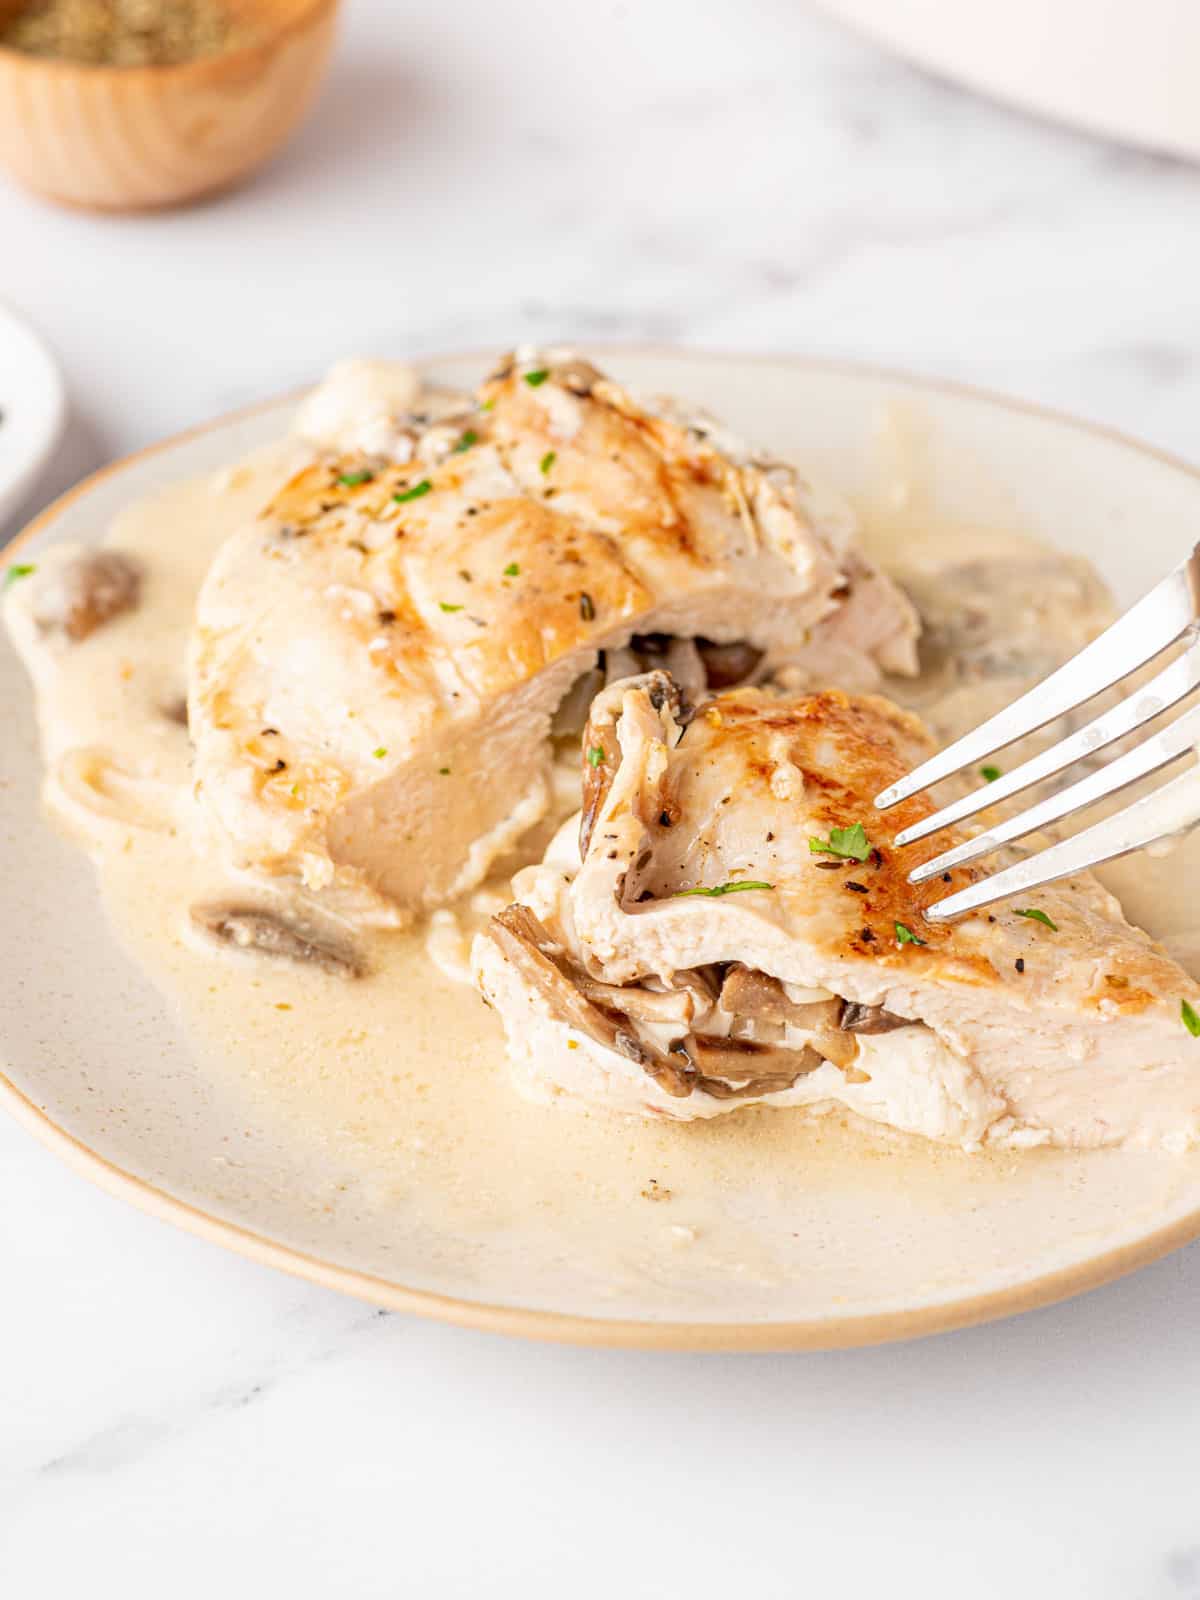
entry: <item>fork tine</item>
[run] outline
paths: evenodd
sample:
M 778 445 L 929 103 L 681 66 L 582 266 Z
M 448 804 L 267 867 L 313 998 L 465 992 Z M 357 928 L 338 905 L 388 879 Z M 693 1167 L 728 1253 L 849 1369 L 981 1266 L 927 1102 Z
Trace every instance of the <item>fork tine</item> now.
M 925 909 L 926 919 L 938 923 L 1077 873 L 1129 853 L 1177 833 L 1200 820 L 1200 784 L 1191 768 L 1151 794 L 1067 840 L 1050 847 Z
M 1033 689 L 875 797 L 876 808 L 884 810 L 972 764 L 979 763 L 999 749 L 1032 732 L 1115 684 L 1171 644 L 1200 615 L 1200 544 L 1191 555 L 1094 641 Z
M 1200 734 L 1200 706 L 1189 711 L 1154 738 L 1126 753 L 1114 762 L 1034 806 L 914 869 L 908 880 L 914 884 L 989 853 L 1004 844 L 1035 831 L 1116 792 L 1194 749 Z
M 894 845 L 901 846 L 916 842 L 950 825 L 961 821 L 1024 790 L 1122 738 L 1180 701 L 1200 683 L 1200 646 L 1196 642 L 1196 625 L 1192 626 L 1193 639 L 1187 650 L 1152 680 L 1082 728 L 993 782 L 950 804 L 895 836 Z

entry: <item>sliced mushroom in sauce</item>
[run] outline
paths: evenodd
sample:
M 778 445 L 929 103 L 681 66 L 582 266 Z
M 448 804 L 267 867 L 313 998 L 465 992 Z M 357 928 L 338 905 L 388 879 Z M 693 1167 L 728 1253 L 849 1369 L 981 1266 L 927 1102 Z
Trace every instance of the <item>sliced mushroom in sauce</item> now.
M 273 909 L 227 902 L 209 902 L 193 906 L 190 913 L 193 924 L 214 940 L 240 950 L 251 951 L 297 964 L 313 966 L 331 975 L 347 978 L 361 978 L 367 971 L 365 960 L 349 940 L 329 929 L 320 929 L 302 917 L 290 921 Z
M 100 549 L 84 552 L 52 570 L 40 581 L 33 600 L 33 618 L 44 632 L 59 632 L 73 642 L 81 641 L 111 619 L 134 608 L 140 599 L 143 570 L 139 562 L 120 551 Z

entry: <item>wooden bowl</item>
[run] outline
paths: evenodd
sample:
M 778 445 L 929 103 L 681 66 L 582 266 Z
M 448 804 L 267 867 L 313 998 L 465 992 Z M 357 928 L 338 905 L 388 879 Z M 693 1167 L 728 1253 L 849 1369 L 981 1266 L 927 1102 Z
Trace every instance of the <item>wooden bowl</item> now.
M 24 185 L 64 204 L 107 210 L 148 209 L 189 201 L 236 183 L 273 155 L 300 124 L 311 103 L 330 55 L 339 0 L 229 0 L 230 11 L 262 28 L 257 42 L 178 65 L 141 67 L 94 66 L 37 57 L 0 47 L 0 163 Z M 0 15 L 20 9 L 20 0 L 0 0 Z

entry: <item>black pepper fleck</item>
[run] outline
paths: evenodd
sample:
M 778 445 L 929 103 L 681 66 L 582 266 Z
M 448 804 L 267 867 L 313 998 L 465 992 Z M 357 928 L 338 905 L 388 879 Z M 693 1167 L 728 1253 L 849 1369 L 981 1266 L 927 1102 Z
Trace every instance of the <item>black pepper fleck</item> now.
M 876 937 L 873 931 L 869 928 L 863 928 L 860 935 L 862 942 L 867 943 L 875 942 Z
M 1024 973 L 1025 969 L 1025 962 L 1024 958 L 1017 958 L 1015 962 L 1015 968 L 1018 973 Z
M 847 880 L 845 886 L 847 889 L 857 893 L 865 894 L 869 892 L 868 887 L 854 880 Z

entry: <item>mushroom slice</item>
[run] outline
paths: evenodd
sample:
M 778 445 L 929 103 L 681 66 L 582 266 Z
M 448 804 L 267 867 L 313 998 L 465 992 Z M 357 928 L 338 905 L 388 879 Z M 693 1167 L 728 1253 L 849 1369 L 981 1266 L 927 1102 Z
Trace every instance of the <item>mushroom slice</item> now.
M 913 1025 L 912 1020 L 895 1014 L 878 1005 L 869 1005 L 843 1000 L 838 1026 L 844 1033 L 878 1034 Z
M 512 904 L 492 918 L 489 928 L 492 938 L 525 979 L 548 1001 L 559 1019 L 608 1048 L 618 1048 L 619 1029 L 611 1016 L 589 1001 L 579 989 L 576 971 L 536 916 L 524 906 Z
M 227 902 L 209 902 L 193 906 L 190 913 L 193 924 L 213 939 L 241 950 L 250 950 L 298 964 L 312 965 L 331 975 L 347 978 L 360 978 L 368 970 L 362 956 L 349 942 L 303 918 L 290 921 L 271 908 Z
M 744 641 L 727 644 L 719 644 L 698 637 L 694 642 L 704 669 L 708 688 L 714 691 L 746 683 L 752 676 L 764 658 L 763 651 Z
M 781 1092 L 821 1066 L 822 1059 L 817 1051 L 807 1046 L 797 1049 L 690 1033 L 672 1052 L 681 1056 L 697 1075 L 693 1086 L 716 1098 L 732 1098 Z
M 142 567 L 133 558 L 117 550 L 99 549 L 84 552 L 51 571 L 39 585 L 33 603 L 33 619 L 43 631 L 59 631 L 74 643 L 83 640 L 104 623 L 135 606 L 140 598 Z
M 637 985 L 619 986 L 602 983 L 581 972 L 575 979 L 576 985 L 585 998 L 600 1006 L 621 1011 L 624 1015 L 637 1021 L 655 1024 L 679 1024 L 682 1031 L 686 1031 L 693 1021 L 696 1007 L 694 994 L 685 989 L 654 991 Z
M 798 1003 L 788 997 L 780 980 L 736 962 L 727 971 L 721 988 L 720 1003 L 722 1009 L 736 1015 L 780 1023 L 793 1023 L 803 1026 L 837 1026 L 838 1002 L 833 998 Z
M 638 1064 L 669 1094 L 682 1099 L 696 1087 L 696 1074 L 685 1061 L 667 1057 L 637 1037 L 626 1009 L 631 999 L 649 992 L 599 985 L 595 988 L 606 991 L 604 1005 L 594 1004 L 581 990 L 580 984 L 589 982 L 583 971 L 571 963 L 536 916 L 523 905 L 513 904 L 495 916 L 488 927 L 491 938 L 531 986 L 549 1003 L 556 1018 L 607 1048 L 612 1049 Z M 610 993 L 614 1004 L 607 1004 Z
M 637 677 L 625 679 L 609 685 L 594 699 L 583 735 L 582 800 L 580 822 L 580 855 L 586 855 L 595 821 L 607 797 L 620 762 L 620 751 L 614 725 L 622 710 L 625 694 L 631 690 L 645 690 L 654 710 L 669 709 L 676 722 L 684 721 L 683 701 L 678 687 L 668 673 L 653 671 Z M 668 809 L 665 796 L 663 809 Z
M 789 1024 L 810 1030 L 812 1044 L 821 1056 L 843 1069 L 850 1067 L 859 1053 L 855 1038 L 839 1029 L 844 1003 L 835 997 L 809 1002 L 795 1002 L 788 997 L 780 981 L 764 973 L 735 964 L 728 971 L 721 992 L 721 1008 L 735 1015 L 774 1025 Z

